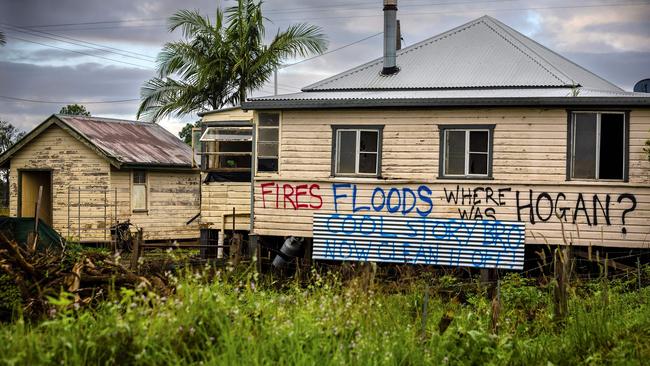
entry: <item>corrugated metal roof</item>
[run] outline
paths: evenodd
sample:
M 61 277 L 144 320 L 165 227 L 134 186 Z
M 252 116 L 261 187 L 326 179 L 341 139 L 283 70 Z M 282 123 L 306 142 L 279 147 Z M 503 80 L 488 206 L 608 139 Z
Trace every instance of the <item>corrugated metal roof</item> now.
M 397 64 L 401 71 L 391 75 L 381 75 L 382 57 L 306 87 L 302 91 L 348 90 L 369 89 L 420 89 L 465 88 L 522 87 L 561 87 L 575 85 L 593 89 L 612 91 L 622 91 L 621 89 L 539 44 L 515 30 L 488 16 L 484 16 L 475 20 L 446 32 L 405 48 L 397 52 Z
M 284 109 L 319 108 L 396 107 L 443 107 L 466 106 L 557 106 L 567 107 L 574 106 L 641 106 L 650 107 L 650 94 L 643 93 L 604 91 L 581 88 L 495 88 L 487 89 L 378 90 L 315 91 L 256 98 L 246 103 L 245 107 L 251 109 Z
M 296 93 L 262 97 L 257 97 L 251 100 L 258 101 L 267 100 L 265 101 L 278 100 L 288 101 L 297 100 L 319 100 L 366 99 L 396 99 L 447 98 L 461 99 L 466 98 L 545 98 L 550 97 L 554 98 L 569 97 L 576 99 L 591 97 L 607 97 L 650 98 L 650 94 L 646 93 L 627 92 L 623 91 L 618 92 L 597 90 L 582 88 L 494 88 L 490 89 L 428 89 L 410 90 L 350 90 L 333 92 L 327 91 L 300 92 Z
M 60 115 L 54 115 L 60 120 L 106 154 L 109 158 L 113 158 L 121 163 L 129 165 L 192 167 L 192 150 L 185 143 L 161 126 L 153 123 L 95 117 Z

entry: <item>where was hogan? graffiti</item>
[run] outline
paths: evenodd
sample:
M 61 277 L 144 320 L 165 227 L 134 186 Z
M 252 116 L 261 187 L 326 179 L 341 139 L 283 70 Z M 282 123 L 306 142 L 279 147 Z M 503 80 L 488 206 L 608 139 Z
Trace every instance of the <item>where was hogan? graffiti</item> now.
M 370 212 L 429 217 L 438 200 L 447 206 L 456 207 L 460 219 L 489 220 L 497 220 L 499 208 L 511 205 L 516 209 L 517 221 L 529 223 L 533 225 L 554 220 L 575 224 L 582 220 L 589 226 L 621 224 L 621 233 L 627 234 L 625 226 L 626 216 L 637 208 L 637 202 L 635 195 L 629 193 L 611 194 L 564 193 L 536 192 L 531 189 L 525 190 L 514 190 L 507 186 L 495 188 L 489 186 L 465 187 L 458 185 L 452 188 L 444 187 L 440 195 L 435 198 L 432 186 L 420 185 L 416 188 L 374 186 L 370 195 L 362 195 L 358 184 L 346 183 L 332 183 L 330 187 L 334 211 L 358 213 Z M 299 184 L 265 182 L 260 184 L 262 203 L 262 207 L 267 208 L 302 210 L 320 210 L 324 205 L 322 188 L 319 183 Z M 611 211 L 614 204 L 621 208 L 620 217 L 612 217 Z

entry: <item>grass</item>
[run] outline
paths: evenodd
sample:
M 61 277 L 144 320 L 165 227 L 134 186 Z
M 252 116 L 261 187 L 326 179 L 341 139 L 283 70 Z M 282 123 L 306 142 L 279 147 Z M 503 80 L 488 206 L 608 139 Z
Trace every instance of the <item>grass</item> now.
M 501 310 L 498 320 L 498 334 L 494 334 L 491 325 L 491 301 L 486 296 L 486 290 L 476 282 L 462 282 L 451 276 L 435 277 L 424 273 L 408 281 L 379 283 L 362 272 L 342 281 L 340 273 L 320 273 L 313 271 L 306 282 L 260 278 L 254 271 L 206 270 L 171 275 L 177 289 L 169 299 L 142 291 L 116 290 L 110 298 L 93 309 L 75 310 L 67 293 L 52 301 L 59 310 L 45 321 L 30 325 L 18 317 L 14 322 L 0 326 L 0 364 L 15 365 L 63 364 L 68 365 L 103 364 L 142 365 L 179 364 L 257 365 L 400 365 L 483 364 L 542 365 L 607 364 L 642 365 L 650 358 L 650 287 L 636 289 L 635 279 L 585 282 L 572 287 L 568 316 L 562 323 L 553 319 L 552 291 L 514 273 L 500 281 Z M 426 300 L 426 319 L 423 311 Z M 427 288 L 431 294 L 425 299 Z

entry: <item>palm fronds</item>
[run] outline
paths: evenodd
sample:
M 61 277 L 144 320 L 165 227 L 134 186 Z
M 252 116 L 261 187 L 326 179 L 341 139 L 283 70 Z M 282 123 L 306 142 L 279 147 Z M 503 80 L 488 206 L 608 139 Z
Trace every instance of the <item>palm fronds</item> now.
M 157 76 L 146 82 L 141 91 L 141 104 L 136 116 L 155 121 L 169 115 L 184 115 L 210 109 L 217 109 L 227 104 L 239 104 L 246 100 L 247 94 L 268 82 L 274 70 L 287 58 L 322 53 L 326 49 L 327 43 L 319 27 L 302 23 L 291 26 L 283 32 L 278 31 L 268 46 L 264 44 L 265 28 L 260 2 L 252 0 L 238 0 L 238 4 L 224 11 L 217 10 L 214 24 L 196 10 L 180 10 L 169 18 L 169 31 L 181 30 L 184 40 L 167 43 L 157 57 Z

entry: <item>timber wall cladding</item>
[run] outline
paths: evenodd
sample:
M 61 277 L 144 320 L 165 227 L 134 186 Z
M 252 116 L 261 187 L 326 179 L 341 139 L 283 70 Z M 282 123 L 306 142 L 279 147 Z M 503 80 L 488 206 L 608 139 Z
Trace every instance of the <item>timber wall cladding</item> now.
M 23 148 L 12 157 L 10 173 L 10 207 L 12 216 L 17 216 L 18 192 L 18 169 L 52 169 L 53 221 L 53 227 L 63 235 L 68 235 L 68 189 L 81 187 L 86 188 L 104 188 L 109 186 L 110 167 L 108 162 L 57 126 L 51 126 Z M 77 215 L 79 208 L 82 216 L 99 216 L 101 210 L 102 219 L 82 220 L 82 228 L 100 228 L 104 227 L 103 212 L 104 195 L 92 192 L 81 192 L 81 198 L 82 204 L 80 208 L 76 204 L 78 196 L 74 200 L 75 205 L 71 208 Z M 92 230 L 87 232 L 93 241 L 105 238 L 103 232 L 99 230 Z M 72 233 L 76 232 L 79 226 L 76 219 L 69 228 Z
M 198 172 L 178 173 L 179 172 L 147 171 L 148 207 L 147 212 L 132 212 L 130 204 L 131 190 L 131 172 L 113 170 L 111 176 L 113 189 L 117 188 L 118 194 L 118 219 L 123 220 L 129 218 L 134 224 L 143 229 L 144 240 L 189 239 L 199 238 L 199 225 L 196 220 L 188 226 L 186 222 L 199 213 L 199 191 L 200 177 Z
M 222 214 L 231 214 L 234 206 L 236 213 L 250 213 L 250 200 L 251 190 L 249 182 L 211 182 L 209 183 L 204 183 L 201 188 L 201 224 L 207 228 L 221 230 Z M 250 227 L 250 217 L 237 216 L 235 221 L 236 229 L 249 231 Z M 226 217 L 225 224 L 225 228 L 229 231 L 232 227 L 232 217 Z
M 429 209 L 429 203 L 420 199 L 418 192 L 431 198 L 430 217 L 517 220 L 526 221 L 526 242 L 542 244 L 569 241 L 579 245 L 608 245 L 626 247 L 647 247 L 650 239 L 650 165 L 642 149 L 650 129 L 650 110 L 635 110 L 630 112 L 630 183 L 566 181 L 566 145 L 567 115 L 564 109 L 514 109 L 433 111 L 429 110 L 357 111 L 283 111 L 281 126 L 280 174 L 273 176 L 257 176 L 255 186 L 255 233 L 261 235 L 294 235 L 311 236 L 313 211 L 354 213 L 352 198 L 356 196 L 356 213 L 400 215 L 418 215 L 417 208 L 424 212 Z M 437 124 L 495 124 L 494 137 L 493 180 L 462 181 L 437 179 L 439 140 Z M 331 124 L 383 124 L 382 180 L 331 178 Z M 386 206 L 376 211 L 372 206 L 373 192 L 378 208 L 381 195 L 375 192 L 377 186 L 387 197 L 393 188 L 398 191 L 401 199 L 414 193 L 416 205 L 410 212 L 408 202 L 391 213 Z M 396 209 L 397 195 L 393 191 L 390 209 Z M 345 194 L 334 199 L 334 187 L 338 183 L 338 194 Z M 371 206 L 368 211 L 358 211 L 359 207 Z M 296 198 L 301 207 L 294 207 Z

